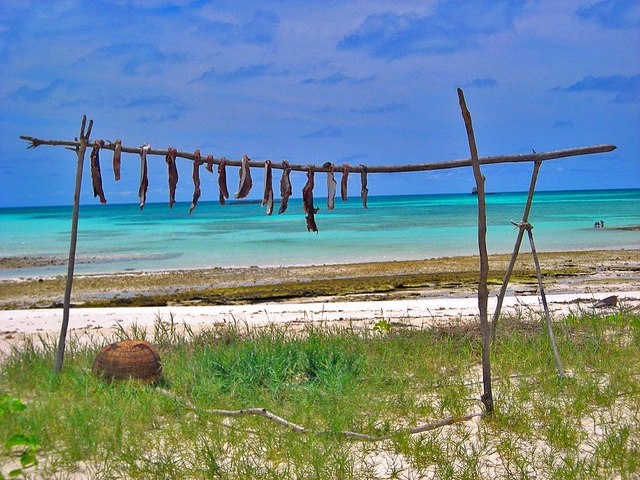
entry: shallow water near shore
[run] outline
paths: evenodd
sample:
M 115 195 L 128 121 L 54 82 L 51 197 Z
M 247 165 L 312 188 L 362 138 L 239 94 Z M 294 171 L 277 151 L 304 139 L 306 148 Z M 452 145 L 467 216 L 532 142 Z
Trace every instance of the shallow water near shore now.
M 477 197 L 469 194 L 390 196 L 370 197 L 367 210 L 363 208 L 359 198 L 353 197 L 347 202 L 336 201 L 336 210 L 328 211 L 323 198 L 316 198 L 318 234 L 307 232 L 300 199 L 292 199 L 285 214 L 268 216 L 258 202 L 230 202 L 224 207 L 215 202 L 201 202 L 192 214 L 188 215 L 189 203 L 178 203 L 170 210 L 165 203 L 147 204 L 143 211 L 131 204 L 81 205 L 80 212 L 76 273 L 81 274 L 240 266 L 282 266 L 415 259 L 475 254 L 477 250 Z M 640 189 L 550 192 L 536 192 L 529 220 L 532 225 L 537 249 L 543 251 L 593 250 L 639 248 L 640 231 L 628 227 L 640 226 Z M 0 208 L 0 257 L 53 257 L 53 261 L 41 266 L 0 270 L 0 278 L 38 277 L 65 274 L 71 224 L 71 207 Z M 527 193 L 496 193 L 487 195 L 488 253 L 510 253 L 518 232 L 510 222 L 521 220 Z M 594 223 L 603 220 L 606 228 L 594 228 Z M 526 240 L 521 251 L 529 251 Z

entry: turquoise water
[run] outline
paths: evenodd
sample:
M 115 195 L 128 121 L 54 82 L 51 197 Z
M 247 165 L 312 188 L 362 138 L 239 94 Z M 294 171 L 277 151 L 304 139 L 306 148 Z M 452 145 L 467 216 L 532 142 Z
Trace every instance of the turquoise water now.
M 469 194 L 444 195 L 391 196 L 369 197 L 368 209 L 363 209 L 359 198 L 350 198 L 348 202 L 336 201 L 336 209 L 328 212 L 322 198 L 316 198 L 314 203 L 322 209 L 315 215 L 320 234 L 308 233 L 300 199 L 291 199 L 286 214 L 267 216 L 259 203 L 230 203 L 222 207 L 216 202 L 201 202 L 192 215 L 188 215 L 189 203 L 178 203 L 170 210 L 166 204 L 147 204 L 143 211 L 131 204 L 81 205 L 80 212 L 76 273 L 98 273 L 207 267 L 295 265 L 425 258 L 477 254 L 477 197 Z M 640 189 L 623 190 L 536 192 L 530 217 L 537 249 L 541 251 L 640 248 L 640 231 L 620 230 L 615 228 L 640 225 Z M 71 223 L 71 207 L 0 208 L 0 256 L 68 256 Z M 518 231 L 509 222 L 521 220 L 527 193 L 487 194 L 488 248 L 490 253 L 510 253 Z M 5 278 L 66 274 L 66 265 L 2 271 L 0 277 Z M 605 221 L 605 229 L 593 229 L 597 220 Z M 528 243 L 524 243 L 522 251 L 529 251 Z

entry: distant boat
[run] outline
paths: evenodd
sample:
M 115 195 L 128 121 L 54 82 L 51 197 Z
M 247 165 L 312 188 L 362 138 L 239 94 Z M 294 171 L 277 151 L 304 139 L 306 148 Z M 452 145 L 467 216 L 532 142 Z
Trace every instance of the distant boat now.
M 476 195 L 478 194 L 478 191 L 476 186 L 474 186 L 471 191 L 471 194 Z

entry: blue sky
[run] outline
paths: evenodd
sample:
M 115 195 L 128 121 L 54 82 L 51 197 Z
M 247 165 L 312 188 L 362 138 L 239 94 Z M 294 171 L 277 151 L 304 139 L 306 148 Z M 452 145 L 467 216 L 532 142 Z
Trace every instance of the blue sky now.
M 538 183 L 540 190 L 640 187 L 640 2 L 629 0 L 540 1 L 402 0 L 246 1 L 34 1 L 8 0 L 0 2 L 0 172 L 3 180 L 0 207 L 72 204 L 76 156 L 64 148 L 43 146 L 29 151 L 20 134 L 51 139 L 76 138 L 83 113 L 95 121 L 91 139 L 122 140 L 127 147 L 149 142 L 154 149 L 168 147 L 237 159 L 246 153 L 253 159 L 321 164 L 325 162 L 378 165 L 430 162 L 468 158 L 468 146 L 455 88 L 462 87 L 472 116 L 480 156 L 536 152 L 607 143 L 619 146 L 613 153 L 550 161 L 543 165 Z M 443 171 L 369 176 L 369 194 L 468 192 L 473 184 L 472 171 L 468 168 Z M 109 203 L 136 203 L 140 161 L 136 155 L 124 155 L 121 182 L 113 181 L 110 151 L 102 152 L 103 186 Z M 520 191 L 528 189 L 531 167 L 527 163 L 486 167 L 487 191 Z M 150 157 L 150 184 L 147 202 L 167 201 L 166 165 L 161 157 Z M 190 200 L 192 192 L 190 162 L 179 160 L 178 200 Z M 203 170 L 203 200 L 217 200 L 215 177 Z M 94 204 L 87 160 L 81 202 Z M 251 198 L 261 198 L 261 172 L 255 172 Z M 294 195 L 300 196 L 305 174 L 293 174 Z M 229 189 L 235 191 L 238 173 L 228 169 Z M 350 193 L 357 194 L 360 182 L 354 175 Z M 319 196 L 325 182 L 317 182 Z

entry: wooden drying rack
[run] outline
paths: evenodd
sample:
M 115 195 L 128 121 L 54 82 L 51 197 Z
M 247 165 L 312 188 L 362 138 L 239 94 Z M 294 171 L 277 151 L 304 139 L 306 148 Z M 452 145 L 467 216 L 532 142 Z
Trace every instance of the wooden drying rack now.
M 528 219 L 540 167 L 544 161 L 575 156 L 611 152 L 617 147 L 609 144 L 581 147 L 538 153 L 484 157 L 478 157 L 471 116 L 467 108 L 462 89 L 457 89 L 458 97 L 467 135 L 471 155 L 469 159 L 389 166 L 343 165 L 349 172 L 378 173 L 412 172 L 472 167 L 478 196 L 478 241 L 480 265 L 479 271 L 478 294 L 479 315 L 482 339 L 483 393 L 481 399 L 487 415 L 493 413 L 493 402 L 490 361 L 490 344 L 494 336 L 503 300 L 524 234 L 528 234 L 533 255 L 552 348 L 559 375 L 563 378 L 564 372 L 556 346 L 542 281 L 541 271 L 533 239 L 532 227 Z M 490 325 L 488 318 L 488 257 L 486 245 L 486 220 L 484 178 L 479 167 L 486 165 L 532 161 L 534 165 L 526 204 L 521 222 L 512 222 L 519 230 L 510 263 L 507 269 L 498 298 L 498 303 Z M 63 362 L 66 341 L 75 258 L 79 204 L 84 158 L 93 124 L 92 120 L 86 125 L 86 116 L 83 116 L 79 139 L 73 141 L 41 139 L 29 136 L 20 136 L 24 140 L 30 142 L 29 149 L 43 145 L 62 146 L 77 153 L 77 166 L 67 283 L 63 308 L 63 318 L 57 352 L 55 371 L 60 372 Z M 332 164 L 308 165 L 284 164 L 280 162 L 271 162 L 271 167 L 277 169 L 287 168 L 293 171 L 327 172 Z M 242 166 L 242 161 L 223 158 L 208 158 L 212 163 L 218 165 L 223 161 L 228 166 Z M 120 146 L 123 153 L 143 154 L 143 147 Z M 146 155 L 166 156 L 169 151 L 146 148 Z M 177 152 L 176 157 L 194 161 L 194 153 Z M 101 149 L 115 150 L 116 142 L 105 142 Z M 249 161 L 249 167 L 263 167 L 266 163 L 262 161 Z M 202 154 L 201 159 L 205 159 L 207 155 Z

